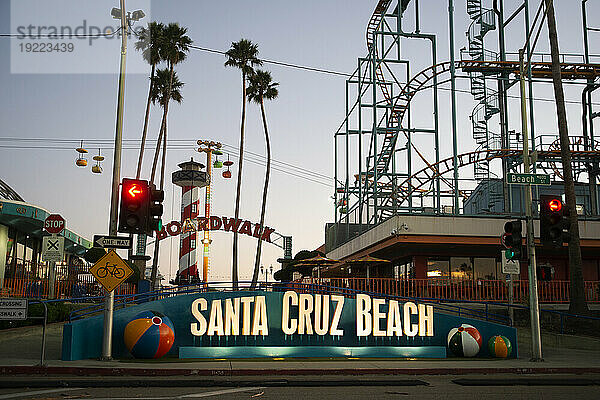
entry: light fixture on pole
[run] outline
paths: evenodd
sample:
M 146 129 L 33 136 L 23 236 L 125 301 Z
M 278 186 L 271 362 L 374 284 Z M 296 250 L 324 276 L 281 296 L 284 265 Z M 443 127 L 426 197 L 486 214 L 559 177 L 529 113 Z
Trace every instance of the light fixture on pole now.
M 120 0 L 120 9 L 114 7 L 111 11 L 111 15 L 116 19 L 120 19 L 122 34 L 119 81 L 118 88 L 118 96 L 115 141 L 115 147 L 113 161 L 113 171 L 110 210 L 109 231 L 109 235 L 116 235 L 117 231 L 119 200 L 119 191 L 122 147 L 123 119 L 125 87 L 125 72 L 126 62 L 128 21 L 125 12 L 125 0 Z M 112 360 L 113 309 L 114 307 L 114 291 L 108 292 L 105 297 L 104 312 L 103 340 L 102 345 L 102 360 Z

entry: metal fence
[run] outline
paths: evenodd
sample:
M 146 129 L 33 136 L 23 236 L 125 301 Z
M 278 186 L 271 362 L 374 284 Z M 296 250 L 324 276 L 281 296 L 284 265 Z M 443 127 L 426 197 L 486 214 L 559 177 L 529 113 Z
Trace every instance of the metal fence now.
M 495 302 L 509 302 L 510 288 L 508 282 L 503 280 L 463 280 L 435 278 L 423 279 L 362 278 L 313 278 L 307 277 L 302 280 L 293 283 L 300 284 L 311 284 L 334 287 L 354 291 L 362 291 L 379 293 L 387 295 L 405 297 Z M 540 303 L 569 303 L 569 281 L 538 281 L 538 295 Z M 514 280 L 513 285 L 513 302 L 527 304 L 529 296 L 529 286 L 527 280 Z M 600 281 L 584 281 L 587 303 L 600 303 Z

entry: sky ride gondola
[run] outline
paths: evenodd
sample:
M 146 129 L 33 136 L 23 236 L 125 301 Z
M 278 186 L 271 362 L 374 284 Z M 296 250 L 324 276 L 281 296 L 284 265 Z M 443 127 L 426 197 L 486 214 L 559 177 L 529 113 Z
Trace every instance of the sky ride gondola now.
M 79 147 L 75 149 L 78 153 L 79 154 L 77 159 L 76 160 L 76 165 L 80 167 L 86 167 L 88 163 L 86 157 L 85 159 L 84 154 L 86 154 L 89 152 L 84 148 L 83 147 L 83 141 L 80 142 L 80 147 Z

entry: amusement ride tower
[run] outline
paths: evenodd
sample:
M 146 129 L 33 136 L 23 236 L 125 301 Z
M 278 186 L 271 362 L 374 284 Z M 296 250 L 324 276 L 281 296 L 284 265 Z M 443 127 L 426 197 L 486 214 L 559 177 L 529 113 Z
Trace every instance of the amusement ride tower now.
M 172 182 L 182 188 L 181 212 L 182 230 L 180 238 L 180 250 L 178 276 L 180 283 L 197 281 L 199 278 L 196 249 L 198 242 L 198 233 L 194 228 L 186 232 L 186 228 L 189 220 L 197 218 L 199 213 L 199 189 L 208 185 L 208 177 L 205 171 L 201 171 L 204 165 L 194 161 L 192 157 L 190 161 L 182 163 L 178 165 L 181 169 L 172 174 Z

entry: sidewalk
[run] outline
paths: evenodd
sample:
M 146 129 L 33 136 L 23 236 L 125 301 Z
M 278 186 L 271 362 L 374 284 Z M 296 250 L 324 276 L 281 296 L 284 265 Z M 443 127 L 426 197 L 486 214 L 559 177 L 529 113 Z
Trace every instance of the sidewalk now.
M 520 358 L 507 360 L 497 359 L 471 359 L 453 358 L 438 360 L 374 359 L 282 359 L 240 360 L 213 360 L 183 361 L 173 358 L 160 361 L 140 361 L 131 359 L 108 361 L 90 360 L 60 361 L 62 325 L 53 323 L 47 330 L 46 362 L 44 367 L 39 366 L 41 342 L 41 327 L 29 327 L 0 332 L 0 369 L 1 381 L 7 382 L 6 375 L 77 376 L 149 377 L 156 376 L 203 377 L 223 377 L 344 376 L 367 375 L 371 376 L 410 375 L 451 375 L 474 374 L 567 374 L 600 373 L 600 347 L 592 350 L 581 350 L 544 346 L 544 363 L 529 362 L 530 352 L 527 342 L 520 344 Z

